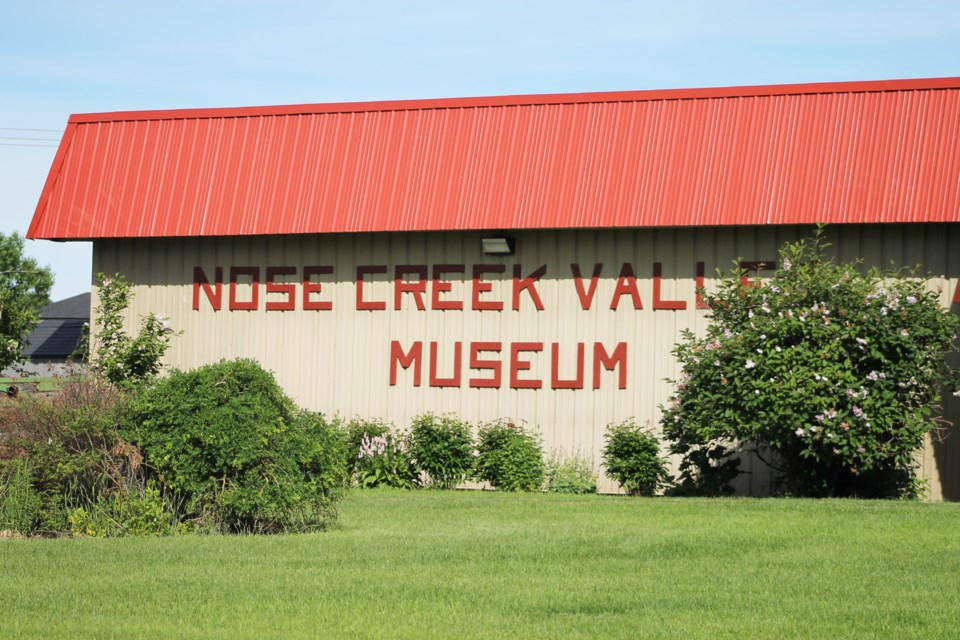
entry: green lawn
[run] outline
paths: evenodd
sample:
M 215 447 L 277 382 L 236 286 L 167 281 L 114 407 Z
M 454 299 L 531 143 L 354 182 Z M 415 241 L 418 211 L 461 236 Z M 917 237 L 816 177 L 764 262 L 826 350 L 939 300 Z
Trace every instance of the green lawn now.
M 160 539 L 0 540 L 0 637 L 325 638 L 601 638 L 960 638 L 960 504 L 846 501 L 643 499 L 607 496 L 509 495 L 485 492 L 353 491 L 342 504 L 338 527 L 326 533 L 267 537 L 192 537 Z

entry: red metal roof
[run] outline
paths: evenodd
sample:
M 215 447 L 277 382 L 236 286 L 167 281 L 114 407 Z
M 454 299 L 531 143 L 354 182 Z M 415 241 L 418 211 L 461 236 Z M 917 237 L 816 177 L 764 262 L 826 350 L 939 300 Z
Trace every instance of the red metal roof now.
M 28 238 L 69 239 L 144 236 L 206 236 L 338 232 L 483 229 L 960 221 L 960 78 L 654 91 L 89 114 L 71 117 L 38 204 Z

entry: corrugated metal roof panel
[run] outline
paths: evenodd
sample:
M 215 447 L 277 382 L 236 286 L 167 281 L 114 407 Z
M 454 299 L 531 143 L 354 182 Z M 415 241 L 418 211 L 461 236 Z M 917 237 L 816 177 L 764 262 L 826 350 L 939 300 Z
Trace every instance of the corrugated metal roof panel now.
M 147 236 L 206 236 L 344 232 L 479 229 L 960 221 L 960 78 L 927 80 L 544 96 L 80 115 L 72 117 L 37 207 L 28 237 L 63 239 Z

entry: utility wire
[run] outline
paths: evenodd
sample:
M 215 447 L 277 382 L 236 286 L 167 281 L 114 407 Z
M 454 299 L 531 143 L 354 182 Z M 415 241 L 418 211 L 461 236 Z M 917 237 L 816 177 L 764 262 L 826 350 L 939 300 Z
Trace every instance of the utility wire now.
M 23 147 L 36 147 L 55 148 L 59 145 L 32 144 L 7 143 L 0 142 L 0 146 Z
M 0 130 L 7 131 L 20 131 L 41 132 L 61 133 L 64 129 L 37 129 L 29 128 L 7 127 L 0 127 Z
M 27 137 L 5 136 L 0 136 L 0 140 L 30 141 L 41 141 L 58 142 L 59 140 L 55 138 L 37 138 Z

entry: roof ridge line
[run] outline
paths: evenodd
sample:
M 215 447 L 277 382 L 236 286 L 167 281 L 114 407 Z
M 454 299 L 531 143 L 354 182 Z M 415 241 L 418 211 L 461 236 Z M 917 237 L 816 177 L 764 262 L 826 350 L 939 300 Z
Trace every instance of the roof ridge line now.
M 725 98 L 845 93 L 861 93 L 945 89 L 960 89 L 960 77 L 770 85 L 754 85 L 721 87 L 547 94 L 526 94 L 498 96 L 325 103 L 310 103 L 272 106 L 230 107 L 104 112 L 71 115 L 68 122 L 76 124 L 129 121 L 310 115 L 325 113 L 367 113 L 374 112 L 546 105 L 553 104 L 561 105 L 618 102 L 631 102 Z

